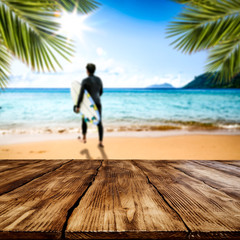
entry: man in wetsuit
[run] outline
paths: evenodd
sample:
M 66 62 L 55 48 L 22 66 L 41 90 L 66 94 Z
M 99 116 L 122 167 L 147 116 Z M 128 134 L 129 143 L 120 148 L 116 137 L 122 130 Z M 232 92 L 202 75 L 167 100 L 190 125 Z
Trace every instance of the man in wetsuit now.
M 95 65 L 90 63 L 86 65 L 87 73 L 88 77 L 83 80 L 81 84 L 81 89 L 78 100 L 76 108 L 76 112 L 80 112 L 80 105 L 83 99 L 85 89 L 87 90 L 93 99 L 97 107 L 100 114 L 100 121 L 97 126 L 98 126 L 99 140 L 99 147 L 104 147 L 102 141 L 103 143 L 103 135 L 102 114 L 102 110 L 100 96 L 102 95 L 103 91 L 103 86 L 102 82 L 100 78 L 94 75 L 95 69 L 96 69 Z M 86 143 L 87 124 L 83 117 L 82 122 L 82 126 L 83 142 Z

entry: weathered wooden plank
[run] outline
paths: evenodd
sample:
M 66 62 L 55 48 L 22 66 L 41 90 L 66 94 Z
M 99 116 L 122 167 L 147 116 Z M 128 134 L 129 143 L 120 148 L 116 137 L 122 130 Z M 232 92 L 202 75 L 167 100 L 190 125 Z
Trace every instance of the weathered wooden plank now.
M 202 164 L 198 164 L 197 161 L 188 161 L 182 162 L 180 161 L 173 164 L 171 162 L 171 165 L 182 171 L 190 176 L 191 176 L 202 181 L 212 187 L 220 190 L 224 192 L 230 196 L 236 198 L 238 201 L 240 198 L 240 178 L 234 175 L 230 175 L 229 173 L 225 173 L 214 168 L 209 167 Z M 226 169 L 231 167 L 231 165 L 226 164 Z
M 227 160 L 223 161 L 217 161 L 219 162 L 223 162 L 228 164 L 235 165 L 235 166 L 240 167 L 240 160 L 235 161 L 237 160 L 232 161 L 228 160 Z
M 227 238 L 236 239 L 240 239 L 240 201 L 233 198 L 224 193 L 209 186 L 199 180 L 187 175 L 184 173 L 176 169 L 166 162 L 162 161 L 135 161 L 136 165 L 141 168 L 148 177 L 150 181 L 159 191 L 163 195 L 165 199 L 180 215 L 191 231 L 189 238 L 191 237 L 195 239 L 210 238 L 214 237 L 218 239 Z M 189 161 L 181 161 L 180 163 L 176 160 L 176 166 L 187 164 L 185 169 L 196 167 L 197 164 L 189 165 Z
M 96 169 L 100 166 L 101 161 L 71 161 L 59 168 L 32 181 L 27 184 L 1 196 L 0 197 L 0 239 L 5 238 L 11 239 L 15 238 L 28 239 L 57 239 L 61 238 L 62 233 L 69 209 L 71 208 L 87 188 L 89 184 L 92 180 L 96 173 Z
M 201 161 L 197 160 L 199 161 L 193 161 L 199 164 L 201 164 L 208 167 L 221 171 L 228 174 L 232 176 L 240 177 L 240 166 L 238 166 L 225 163 L 227 162 L 217 161 Z
M 14 189 L 42 175 L 59 167 L 63 164 L 67 162 L 68 161 L 62 160 L 64 161 L 58 160 L 52 160 L 46 161 L 44 160 L 40 161 L 32 160 L 28 160 L 28 164 L 22 165 L 20 163 L 20 166 L 16 168 L 11 168 L 8 170 L 1 172 L 0 173 L 0 195 L 13 190 Z
M 187 234 L 175 232 L 154 231 L 148 232 L 150 231 L 124 231 L 120 232 L 112 231 L 114 232 L 109 231 L 103 232 L 98 231 L 96 232 L 85 231 L 80 233 L 78 232 L 71 232 L 66 239 L 70 240 L 83 239 L 94 239 L 92 240 L 99 239 L 130 239 L 135 240 L 140 239 L 157 240 L 189 240 Z
M 34 162 L 35 163 L 39 161 L 40 160 L 30 160 L 32 161 L 26 160 L 0 160 L 0 173 L 4 172 L 5 171 L 9 171 L 10 169 L 17 168 L 21 166 L 23 166 Z
M 75 239 L 88 238 L 97 239 L 144 238 L 153 239 L 162 238 L 181 239 L 187 237 L 187 229 L 178 214 L 168 205 L 151 184 L 149 184 L 147 178 L 139 168 L 133 165 L 131 161 L 104 161 L 102 166 L 93 184 L 89 189 L 81 200 L 78 206 L 73 212 L 68 222 L 65 235 L 69 239 Z

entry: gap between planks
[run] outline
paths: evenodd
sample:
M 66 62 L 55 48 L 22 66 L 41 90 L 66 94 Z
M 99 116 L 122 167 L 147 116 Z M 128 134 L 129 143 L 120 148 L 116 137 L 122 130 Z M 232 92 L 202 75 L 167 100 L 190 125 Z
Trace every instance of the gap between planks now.
M 59 169 L 68 163 L 72 161 L 73 160 L 68 160 L 70 161 L 64 161 L 62 164 L 58 165 L 51 169 L 36 175 L 37 176 L 30 177 L 30 179 L 25 181 L 25 182 L 22 183 L 13 188 L 11 188 L 8 190 L 0 193 L 0 196 L 8 193 L 17 189 L 18 188 L 19 188 L 37 179 L 45 175 L 55 171 Z M 34 163 L 39 163 L 43 161 L 38 161 Z M 10 169 L 12 170 L 16 168 L 15 166 L 14 168 Z M 29 163 L 25 165 L 31 164 Z M 45 159 L 44 161 L 46 161 Z M 4 170 L 3 172 L 5 172 Z
M 90 186 L 91 187 L 95 180 L 98 174 L 100 169 L 102 166 L 104 160 L 101 160 L 101 162 L 99 166 L 97 167 L 96 172 L 93 176 L 86 189 L 72 206 L 73 207 L 69 208 L 65 223 L 63 227 L 62 234 L 62 239 L 65 239 L 65 232 L 68 222 L 69 219 L 75 208 L 77 208 L 77 207 L 82 199 L 89 190 Z M 170 205 L 164 197 L 159 191 L 155 185 L 151 182 L 148 176 L 143 170 L 143 169 L 135 164 L 134 165 L 136 166 L 141 170 L 146 177 L 148 181 L 148 183 L 152 185 L 157 191 L 164 201 L 178 214 L 181 219 L 188 230 L 190 232 L 191 232 L 189 228 L 183 220 L 179 213 Z M 44 175 L 48 173 L 52 172 L 60 168 L 64 165 L 72 161 L 73 160 L 69 160 L 69 161 L 64 163 L 56 168 L 44 173 L 44 174 L 33 179 L 18 187 L 20 187 L 32 181 L 37 178 L 39 178 Z M 172 167 L 184 173 L 183 171 L 173 166 Z M 212 236 L 214 237 L 214 232 L 211 232 Z M 222 232 L 223 237 L 224 236 L 224 232 Z M 136 162 L 132 160 L 133 164 L 134 163 Z M 188 175 L 191 177 L 193 176 Z M 191 237 L 191 235 L 188 236 Z M 206 236 L 209 237 L 209 236 L 210 235 Z M 228 237 L 230 236 L 228 235 L 227 235 Z
M 64 223 L 62 231 L 62 239 L 66 239 L 65 236 L 66 229 L 68 224 L 69 218 L 70 218 L 72 214 L 75 209 L 76 208 L 77 208 L 81 200 L 84 196 L 95 180 L 95 179 L 97 176 L 99 171 L 102 166 L 104 160 L 101 160 L 100 164 L 96 170 L 96 172 L 92 179 L 89 183 L 86 189 L 80 196 L 70 209 L 68 210 L 65 223 Z
M 186 228 L 188 232 L 189 235 L 191 232 L 190 228 L 188 226 L 185 222 L 182 217 L 176 209 L 166 200 L 164 196 L 158 189 L 150 180 L 148 176 L 143 170 L 141 167 L 136 164 L 134 160 L 132 160 L 133 164 L 141 170 L 142 172 L 146 177 L 149 184 L 153 186 L 161 197 L 165 202 L 172 210 L 176 212 L 176 213 L 179 217 L 183 223 Z

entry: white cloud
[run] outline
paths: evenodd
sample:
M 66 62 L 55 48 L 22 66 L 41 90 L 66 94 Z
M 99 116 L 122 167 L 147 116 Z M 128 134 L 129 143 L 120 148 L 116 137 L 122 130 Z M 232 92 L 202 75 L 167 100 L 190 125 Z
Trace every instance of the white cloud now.
M 98 47 L 96 50 L 97 55 L 100 56 L 106 56 L 106 54 L 105 50 L 102 49 L 104 48 Z
M 187 81 L 183 79 L 181 74 L 176 75 L 172 74 L 168 74 L 157 76 L 148 76 L 143 72 L 136 69 L 128 68 L 122 66 L 112 59 L 97 59 L 93 62 L 97 65 L 97 70 L 96 75 L 100 77 L 103 81 L 104 87 L 146 87 L 153 84 L 158 84 L 169 83 L 176 87 L 180 87 L 184 85 L 191 80 Z M 30 72 L 26 74 L 15 75 L 11 79 L 9 87 L 24 87 L 35 88 L 39 87 L 58 88 L 62 87 L 66 88 L 70 87 L 72 81 L 76 80 L 80 81 L 86 77 L 85 67 L 86 61 L 83 59 L 78 59 L 79 61 L 74 62 L 72 66 L 66 67 L 66 71 L 58 73 L 46 74 L 38 74 Z
M 75 56 L 71 58 L 71 62 L 64 62 L 66 63 L 62 64 L 63 68 L 64 69 L 58 72 L 60 73 L 64 73 L 62 74 L 77 72 L 85 70 L 83 71 L 85 71 L 86 64 L 84 58 L 76 55 L 77 56 Z
M 115 64 L 113 59 L 109 58 L 101 59 L 97 58 L 97 60 L 96 58 L 94 62 L 96 65 L 97 71 L 106 72 L 107 72 L 114 67 Z
M 66 62 L 63 66 L 63 70 L 56 73 L 46 73 L 38 74 L 31 72 L 31 70 L 20 63 L 15 63 L 12 78 L 8 87 L 38 87 L 59 88 L 63 87 L 66 88 L 70 87 L 72 81 L 76 80 L 80 81 L 86 77 L 86 65 L 89 61 L 95 63 L 97 68 L 96 75 L 100 77 L 103 81 L 104 87 L 146 87 L 153 84 L 158 84 L 169 83 L 176 87 L 181 87 L 191 80 L 191 76 L 182 73 L 174 74 L 165 74 L 153 75 L 149 74 L 142 69 L 139 69 L 138 66 L 132 67 L 134 66 L 120 62 L 107 56 L 106 52 L 101 48 L 94 49 L 89 54 L 89 56 L 81 56 L 79 54 L 72 58 L 72 63 Z

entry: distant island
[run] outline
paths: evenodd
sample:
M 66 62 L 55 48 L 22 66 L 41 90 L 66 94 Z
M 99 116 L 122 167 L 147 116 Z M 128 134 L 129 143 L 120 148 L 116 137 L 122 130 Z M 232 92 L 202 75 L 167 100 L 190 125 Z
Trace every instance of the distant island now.
M 167 83 L 162 83 L 164 84 L 157 84 L 151 85 L 146 88 L 150 89 L 173 89 L 174 88 L 171 84 Z
M 240 74 L 235 77 L 230 81 L 229 82 L 227 81 L 217 82 L 215 79 L 216 72 L 215 74 L 204 73 L 204 74 L 198 76 L 192 81 L 183 87 L 185 89 L 200 89 L 219 88 L 240 88 Z

